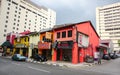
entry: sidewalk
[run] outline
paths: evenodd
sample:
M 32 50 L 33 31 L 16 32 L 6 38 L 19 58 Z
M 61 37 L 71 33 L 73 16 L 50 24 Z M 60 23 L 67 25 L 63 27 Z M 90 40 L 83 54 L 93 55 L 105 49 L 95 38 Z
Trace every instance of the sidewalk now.
M 90 66 L 97 65 L 97 62 L 91 63 L 86 63 L 86 62 L 75 64 L 70 63 L 72 62 L 60 61 L 55 61 L 57 62 L 50 61 L 44 62 L 34 61 L 30 59 L 28 59 L 27 62 L 35 63 L 44 64 L 50 65 L 63 67 L 70 68 L 84 67 L 89 67 Z M 102 60 L 102 64 L 106 62 L 106 60 Z
M 27 62 L 34 63 L 43 64 L 55 66 L 57 66 L 69 68 L 77 68 L 84 67 L 88 67 L 96 65 L 98 65 L 97 62 L 92 63 L 88 63 L 84 62 L 83 63 L 73 64 L 70 62 L 62 61 L 58 61 L 54 62 L 49 60 L 47 62 L 43 62 L 35 61 L 31 59 L 27 59 L 26 63 Z M 106 63 L 108 61 L 106 60 L 102 60 L 102 64 Z M 5 58 L 11 59 L 11 56 L 6 56 Z

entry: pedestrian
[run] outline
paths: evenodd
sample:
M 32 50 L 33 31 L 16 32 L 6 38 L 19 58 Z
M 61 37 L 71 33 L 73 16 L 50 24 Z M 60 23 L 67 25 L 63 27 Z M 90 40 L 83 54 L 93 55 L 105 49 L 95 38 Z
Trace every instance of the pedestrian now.
M 98 64 L 101 64 L 101 59 L 100 52 L 98 52 Z

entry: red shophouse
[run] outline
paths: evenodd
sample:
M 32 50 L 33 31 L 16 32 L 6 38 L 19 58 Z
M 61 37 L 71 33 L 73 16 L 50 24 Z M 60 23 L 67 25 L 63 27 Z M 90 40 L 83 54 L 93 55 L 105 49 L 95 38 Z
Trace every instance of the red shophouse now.
M 97 50 L 98 45 L 99 47 L 99 37 L 94 28 L 91 22 L 90 21 L 87 21 L 83 22 L 71 24 L 58 25 L 54 26 L 53 30 L 53 34 L 54 42 L 58 42 L 57 43 L 56 47 L 54 47 L 52 58 L 52 61 L 62 61 L 66 59 L 74 64 L 81 63 L 85 61 L 86 60 L 84 60 L 87 55 L 94 57 L 94 52 L 98 51 Z

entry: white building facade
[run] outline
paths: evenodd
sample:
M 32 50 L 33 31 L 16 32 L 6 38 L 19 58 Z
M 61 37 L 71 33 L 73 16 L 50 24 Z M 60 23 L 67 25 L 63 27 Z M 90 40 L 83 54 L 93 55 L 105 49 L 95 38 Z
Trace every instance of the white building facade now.
M 7 33 L 16 33 L 23 32 L 28 30 L 32 32 L 37 31 L 38 31 L 48 28 L 52 28 L 56 23 L 56 12 L 55 12 L 52 10 L 48 8 L 41 6 L 39 6 L 29 0 L 0 0 L 0 44 L 6 40 L 6 37 Z
M 113 43 L 113 50 L 118 50 L 116 51 L 120 50 L 120 47 L 118 43 L 118 40 L 120 40 L 120 2 L 118 3 L 113 4 L 109 5 L 106 5 L 101 7 L 97 7 L 96 10 L 96 23 L 97 31 L 102 40 L 109 39 L 111 39 Z

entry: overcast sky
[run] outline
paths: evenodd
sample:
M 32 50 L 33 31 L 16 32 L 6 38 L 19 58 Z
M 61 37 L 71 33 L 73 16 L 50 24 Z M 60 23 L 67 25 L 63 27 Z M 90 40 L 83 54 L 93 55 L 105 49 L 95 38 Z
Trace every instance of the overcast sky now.
M 95 14 L 96 10 L 96 6 L 97 7 L 105 5 L 112 4 L 118 2 L 120 2 L 120 0 L 30 0 L 32 1 L 39 5 L 42 5 L 48 8 L 53 9 L 56 13 L 56 23 L 57 25 L 61 24 L 70 23 L 74 23 L 79 22 L 86 21 L 90 20 L 94 26 L 95 28 L 96 26 L 96 12 Z

